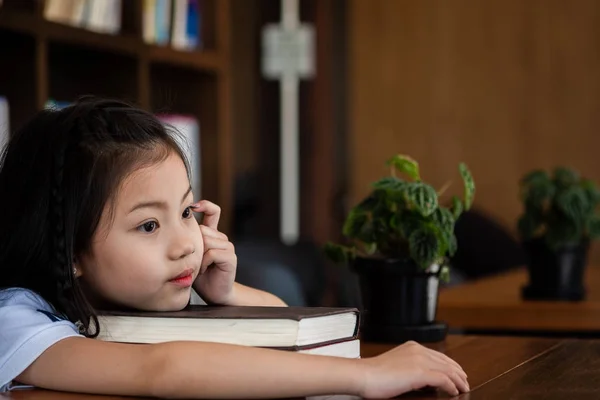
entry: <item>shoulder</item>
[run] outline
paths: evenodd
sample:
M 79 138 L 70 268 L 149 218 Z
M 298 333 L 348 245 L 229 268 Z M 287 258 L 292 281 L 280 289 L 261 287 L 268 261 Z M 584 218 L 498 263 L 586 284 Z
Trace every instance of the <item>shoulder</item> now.
M 20 288 L 9 288 L 0 290 L 0 308 L 5 307 L 19 305 L 26 305 L 45 308 L 43 309 L 53 309 L 40 295 L 28 289 Z
M 0 290 L 0 321 L 11 320 L 17 322 L 18 317 L 35 315 L 40 317 L 43 315 L 51 319 L 64 320 L 64 318 L 60 317 L 54 308 L 38 294 L 28 289 L 20 288 L 9 288 Z
M 20 288 L 11 288 L 0 290 L 0 347 L 0 392 L 6 389 L 8 384 L 25 369 L 50 346 L 65 338 L 73 336 L 81 336 L 74 324 L 58 315 L 53 307 L 35 292 Z

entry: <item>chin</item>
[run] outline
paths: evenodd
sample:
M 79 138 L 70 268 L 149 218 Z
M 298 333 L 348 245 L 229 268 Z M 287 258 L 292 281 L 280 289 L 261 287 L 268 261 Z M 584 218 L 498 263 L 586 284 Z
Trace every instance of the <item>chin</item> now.
M 168 312 L 171 311 L 179 311 L 185 308 L 189 304 L 191 293 L 191 288 L 187 290 L 180 290 L 174 293 L 162 294 L 161 296 L 152 298 L 153 299 L 147 298 L 145 301 L 129 302 L 130 306 L 136 309 L 148 311 Z
M 177 293 L 170 297 L 168 302 L 165 302 L 165 307 L 164 311 L 179 311 L 185 308 L 189 304 L 191 293 L 191 287 L 189 290 L 181 291 Z

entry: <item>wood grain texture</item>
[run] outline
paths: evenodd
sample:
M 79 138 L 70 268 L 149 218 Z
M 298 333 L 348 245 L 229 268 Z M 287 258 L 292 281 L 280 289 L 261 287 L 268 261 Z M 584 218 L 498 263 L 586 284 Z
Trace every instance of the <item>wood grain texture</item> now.
M 464 400 L 477 400 L 482 399 L 491 400 L 502 399 L 523 400 L 535 400 L 539 399 L 552 400 L 567 399 L 571 400 L 600 398 L 600 342 L 594 341 L 572 341 L 563 343 L 553 351 L 543 354 L 520 367 L 469 393 L 458 398 Z
M 450 328 L 505 330 L 555 331 L 559 332 L 576 331 L 600 332 L 600 291 L 600 268 L 589 268 L 586 272 L 586 285 L 588 289 L 588 299 L 580 302 L 525 301 L 521 299 L 521 288 L 528 280 L 526 269 L 522 269 L 442 290 L 439 297 L 437 318 L 449 324 Z
M 524 338 L 510 337 L 449 336 L 445 342 L 426 345 L 429 347 L 442 352 L 459 363 L 468 375 L 471 390 L 475 390 L 502 375 L 552 350 L 561 342 L 557 339 Z M 373 356 L 391 348 L 391 346 L 368 344 L 361 345 L 361 357 Z M 428 391 L 407 394 L 402 397 L 419 398 L 430 398 L 445 397 L 440 393 L 434 393 Z
M 600 160 L 597 155 L 600 139 L 597 133 L 600 115 L 600 2 L 594 0 L 564 1 L 477 0 L 369 1 L 354 0 L 349 3 L 349 117 L 350 197 L 353 205 L 369 191 L 369 183 L 387 173 L 384 162 L 395 153 L 408 153 L 420 162 L 424 178 L 440 188 L 449 179 L 454 183 L 448 194 L 460 194 L 461 188 L 457 165 L 462 160 L 472 169 L 477 186 L 475 205 L 498 220 L 513 234 L 516 229 L 516 221 L 522 209 L 519 200 L 517 183 L 522 174 L 534 168 L 548 168 L 561 164 L 573 166 L 587 177 L 600 181 Z M 600 247 L 595 244 L 592 261 L 600 262 Z

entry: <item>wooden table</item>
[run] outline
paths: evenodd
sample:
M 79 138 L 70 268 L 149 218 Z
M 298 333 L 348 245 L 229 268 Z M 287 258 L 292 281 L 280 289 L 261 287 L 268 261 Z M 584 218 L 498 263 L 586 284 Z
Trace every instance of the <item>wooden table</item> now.
M 450 336 L 444 342 L 428 345 L 447 354 L 461 364 L 469 376 L 471 392 L 457 397 L 462 400 L 529 399 L 591 399 L 600 398 L 600 341 L 571 339 L 482 336 Z M 14 392 L 4 397 L 0 395 L 0 399 L 23 400 L 124 400 L 132 398 L 109 396 L 95 396 L 39 390 L 25 390 Z M 392 345 L 380 345 L 364 343 L 361 350 L 363 357 L 373 356 L 389 349 Z M 448 397 L 434 391 L 423 391 L 406 394 L 400 398 L 436 399 Z M 349 396 L 333 396 L 341 398 Z
M 531 332 L 536 334 L 547 333 L 559 333 L 600 337 L 600 268 L 588 268 L 586 274 L 587 300 L 580 302 L 527 301 L 521 300 L 521 287 L 528 282 L 527 270 L 522 269 L 441 290 L 439 300 L 437 319 L 447 323 L 452 331 L 463 330 L 467 333 L 498 332 L 504 334 L 512 332 L 520 334 Z

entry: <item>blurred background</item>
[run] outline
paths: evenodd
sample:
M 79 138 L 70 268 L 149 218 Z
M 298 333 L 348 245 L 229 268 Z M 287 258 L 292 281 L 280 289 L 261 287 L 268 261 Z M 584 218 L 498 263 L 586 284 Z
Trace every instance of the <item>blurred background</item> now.
M 463 191 L 457 165 L 464 161 L 472 171 L 477 187 L 474 210 L 456 224 L 459 245 L 452 285 L 522 265 L 524 259 L 518 243 L 516 223 L 522 210 L 518 182 L 530 169 L 568 165 L 594 181 L 600 179 L 598 124 L 600 120 L 600 2 L 593 0 L 487 0 L 150 0 L 0 0 L 0 132 L 14 131 L 36 111 L 50 105 L 59 107 L 86 93 L 127 99 L 182 127 L 195 140 L 191 155 L 197 163 L 197 186 L 201 197 L 218 203 L 223 209 L 221 228 L 237 246 L 240 281 L 268 289 L 297 305 L 357 305 L 356 284 L 348 270 L 327 263 L 320 248 L 329 240 L 340 241 L 343 221 L 348 210 L 368 193 L 371 182 L 389 173 L 384 162 L 397 153 L 409 154 L 419 162 L 423 177 L 437 188 L 452 180 L 448 196 Z M 297 209 L 281 195 L 282 182 L 298 180 Z M 282 202 L 291 206 L 292 235 L 284 238 L 282 234 Z M 282 138 L 297 131 L 297 145 L 282 152 Z M 593 246 L 589 264 L 600 265 L 600 250 Z M 282 166 L 298 156 L 297 173 Z M 276 73 L 265 73 L 266 62 L 275 62 Z M 281 91 L 285 79 L 291 86 L 299 90 Z M 281 111 L 297 104 L 297 115 Z

